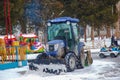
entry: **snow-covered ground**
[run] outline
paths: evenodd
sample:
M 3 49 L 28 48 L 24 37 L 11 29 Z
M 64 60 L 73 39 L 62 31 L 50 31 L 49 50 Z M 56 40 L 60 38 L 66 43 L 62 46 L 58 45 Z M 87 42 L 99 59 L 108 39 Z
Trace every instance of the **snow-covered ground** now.
M 29 71 L 28 66 L 12 69 L 5 70 L 1 70 L 0 73 L 0 80 L 120 80 L 120 63 L 117 63 L 120 61 L 120 58 L 120 57 L 116 58 L 119 60 L 118 62 L 114 62 L 107 60 L 95 59 L 97 58 L 93 59 L 93 64 L 88 67 L 87 67 L 83 69 L 78 69 L 73 72 L 63 73 L 62 73 L 59 75 L 50 74 L 46 73 L 42 73 L 42 71 L 38 72 L 34 71 Z M 91 49 L 92 54 L 93 53 L 95 53 L 99 52 L 100 48 L 96 48 L 98 49 Z M 105 44 L 109 45 L 110 44 L 110 40 L 106 39 L 105 42 L 106 40 Z M 85 44 L 89 45 L 89 40 L 88 43 Z M 31 57 L 31 56 L 28 56 L 30 59 Z M 32 57 L 33 58 L 34 58 L 36 57 Z M 55 67 L 54 65 L 53 67 Z
M 83 69 L 78 69 L 73 72 L 63 73 L 62 73 L 59 75 L 50 74 L 39 72 L 34 71 L 30 71 L 28 70 L 28 66 L 20 68 L 11 69 L 2 71 L 0 71 L 0 80 L 120 80 L 120 76 L 119 78 L 120 72 L 120 64 L 118 65 L 117 63 L 113 62 L 104 61 L 94 60 L 93 64 L 90 66 Z M 119 68 L 115 68 L 116 65 Z

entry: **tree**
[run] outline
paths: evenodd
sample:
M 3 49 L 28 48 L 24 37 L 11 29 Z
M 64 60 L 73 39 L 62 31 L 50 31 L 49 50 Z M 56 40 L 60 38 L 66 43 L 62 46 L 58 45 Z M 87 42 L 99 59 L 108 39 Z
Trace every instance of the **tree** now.
M 10 11 L 11 15 L 10 13 L 11 21 L 12 26 L 18 23 L 16 22 L 19 20 L 21 23 L 22 25 L 24 21 L 23 17 L 24 9 L 24 7 L 23 9 L 25 2 L 24 4 L 24 0 L 10 0 Z M 5 27 L 5 22 L 4 19 L 5 21 L 4 14 L 4 6 L 3 8 L 4 4 L 4 0 L 0 0 L 0 25 L 4 27 Z
M 103 25 L 107 25 L 108 26 L 114 23 L 114 21 L 115 23 L 117 19 L 117 15 L 115 6 L 116 4 L 119 0 L 60 0 L 64 5 L 65 12 L 64 12 L 63 16 L 67 16 L 66 15 L 79 18 L 80 20 L 80 24 L 84 26 L 85 28 L 85 25 L 88 25 L 86 24 L 90 25 L 95 28 L 99 27 Z M 93 33 L 92 31 L 91 33 Z M 93 37 L 92 39 L 94 39 Z
M 61 14 L 62 14 L 64 10 L 63 9 L 63 4 L 60 2 L 56 0 L 41 0 L 41 2 L 40 2 L 42 6 L 42 9 L 40 13 L 42 16 L 42 22 L 41 26 L 43 26 L 45 32 L 43 33 L 47 33 L 46 31 L 47 27 L 46 29 L 46 23 L 49 19 L 53 19 L 53 18 L 61 16 Z M 47 40 L 48 39 L 45 39 L 45 43 Z M 45 34 L 43 35 L 47 36 L 47 34 Z M 46 38 L 47 38 L 48 37 L 46 37 Z
M 42 8 L 41 15 L 42 13 L 42 18 L 45 22 L 46 21 L 49 19 L 53 19 L 53 18 L 61 16 L 62 12 L 64 11 L 63 6 L 63 5 L 60 1 L 54 0 L 41 0 Z

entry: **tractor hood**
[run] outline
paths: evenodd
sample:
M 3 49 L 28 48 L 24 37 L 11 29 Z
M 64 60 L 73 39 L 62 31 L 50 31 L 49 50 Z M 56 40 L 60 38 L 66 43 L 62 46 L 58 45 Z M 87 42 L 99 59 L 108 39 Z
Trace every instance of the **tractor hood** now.
M 48 45 L 52 45 L 59 44 L 61 46 L 65 46 L 64 41 L 62 40 L 51 40 L 53 41 L 49 41 L 48 44 Z
M 62 49 L 61 48 L 65 47 L 64 41 L 62 40 L 51 40 L 53 41 L 49 41 L 47 44 L 47 48 L 46 46 L 47 50 L 46 48 L 47 52 L 46 54 L 52 56 L 59 56 L 57 55 L 62 54 L 58 51 Z

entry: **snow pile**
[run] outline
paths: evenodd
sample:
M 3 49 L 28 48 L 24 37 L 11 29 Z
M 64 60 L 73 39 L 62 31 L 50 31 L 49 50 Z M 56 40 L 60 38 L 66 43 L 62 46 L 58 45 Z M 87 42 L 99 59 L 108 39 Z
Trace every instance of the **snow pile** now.
M 83 38 L 81 39 L 80 40 L 85 43 L 85 47 L 86 49 L 90 49 L 88 48 L 92 49 L 93 48 L 98 49 L 104 46 L 105 44 L 108 48 L 111 44 L 111 39 L 110 38 L 106 38 L 100 39 L 97 37 L 93 40 L 95 41 L 91 41 L 91 38 L 87 38 L 87 42 L 84 42 L 84 39 Z M 119 44 L 119 41 L 118 42 Z
M 28 60 L 31 59 L 36 59 L 36 58 L 39 54 L 40 53 L 36 53 L 34 54 L 27 54 L 27 58 Z

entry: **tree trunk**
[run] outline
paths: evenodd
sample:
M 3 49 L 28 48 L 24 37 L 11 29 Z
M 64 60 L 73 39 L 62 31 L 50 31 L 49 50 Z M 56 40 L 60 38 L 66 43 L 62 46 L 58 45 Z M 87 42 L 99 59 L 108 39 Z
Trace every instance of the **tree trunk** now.
M 110 26 L 107 26 L 106 28 L 107 32 L 106 37 L 109 38 L 111 37 L 111 30 Z
M 86 27 L 85 25 L 84 34 L 84 42 L 87 42 L 87 38 L 86 31 Z
M 118 20 L 115 26 L 115 35 L 117 39 L 120 37 L 119 35 L 120 31 L 119 33 L 120 23 L 120 0 L 116 5 L 116 6 L 118 13 Z
M 118 21 L 116 26 L 115 27 L 115 35 L 118 40 L 119 37 L 119 32 L 120 34 L 119 29 L 120 22 Z
M 21 18 L 20 20 L 19 18 L 20 24 L 22 29 L 21 30 L 22 33 L 26 33 L 26 26 L 25 22 L 23 18 Z
M 91 31 L 91 40 L 94 40 L 94 26 L 92 26 Z
M 97 36 L 100 37 L 100 27 L 98 27 L 97 30 Z

